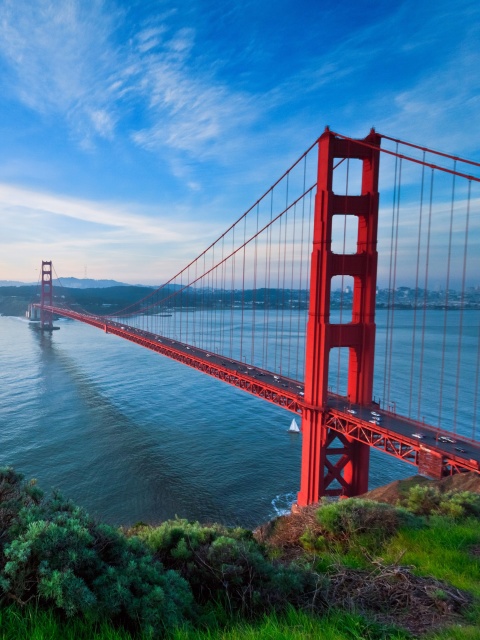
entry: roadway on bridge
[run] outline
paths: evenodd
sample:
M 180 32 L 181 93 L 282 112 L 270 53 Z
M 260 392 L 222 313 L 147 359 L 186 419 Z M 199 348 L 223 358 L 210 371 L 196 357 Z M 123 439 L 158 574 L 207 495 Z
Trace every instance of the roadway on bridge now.
M 410 439 L 415 438 L 423 445 L 458 458 L 466 460 L 480 460 L 480 444 L 453 433 L 447 434 L 444 430 L 436 429 L 429 425 L 413 421 L 388 411 L 384 411 L 373 405 L 369 407 L 346 403 L 346 398 L 335 397 L 329 396 L 329 407 L 348 414 L 355 418 L 374 424 L 378 424 L 394 433 L 403 435 Z
M 460 435 L 403 417 L 395 413 L 381 409 L 374 403 L 367 407 L 349 403 L 346 397 L 329 393 L 326 410 L 361 430 L 370 427 L 370 432 L 379 434 L 380 439 L 393 437 L 416 450 L 433 451 L 458 464 L 461 468 L 480 471 L 480 443 Z M 174 354 L 190 357 L 194 361 L 203 363 L 214 370 L 231 372 L 235 378 L 257 383 L 258 388 L 271 389 L 280 401 L 277 405 L 298 413 L 308 406 L 305 402 L 303 383 L 269 371 L 182 342 L 110 320 L 106 322 L 105 317 L 87 315 L 56 307 L 46 307 L 49 311 L 91 324 L 101 329 L 150 348 L 157 344 L 161 348 L 164 355 L 175 358 Z M 288 400 L 294 403 L 289 405 Z
M 444 430 L 436 429 L 431 426 L 408 419 L 388 411 L 383 410 L 373 403 L 371 408 L 349 403 L 345 397 L 329 394 L 328 407 L 363 421 L 378 425 L 396 434 L 402 435 L 409 439 L 415 438 L 422 445 L 463 460 L 475 460 L 480 461 L 480 444 L 456 434 L 447 434 Z M 291 379 L 218 354 L 165 337 L 156 337 L 156 341 L 179 351 L 200 358 L 214 365 L 219 365 L 235 374 L 241 374 L 250 378 L 257 379 L 263 383 L 276 388 L 281 392 L 287 391 L 298 396 L 299 402 L 303 401 L 304 393 L 304 387 L 302 383 Z M 143 330 L 122 326 L 122 328 L 151 338 L 152 334 Z

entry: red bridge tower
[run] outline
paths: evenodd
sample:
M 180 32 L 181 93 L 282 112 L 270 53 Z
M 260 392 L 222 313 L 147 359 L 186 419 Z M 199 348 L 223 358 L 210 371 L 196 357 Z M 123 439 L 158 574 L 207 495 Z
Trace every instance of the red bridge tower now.
M 313 248 L 311 261 L 310 304 L 307 331 L 305 385 L 305 410 L 302 419 L 302 450 L 301 483 L 298 498 L 299 506 L 315 503 L 324 495 L 341 495 L 349 497 L 360 494 L 368 490 L 369 446 L 329 429 L 325 423 L 325 411 L 327 403 L 329 355 L 331 348 L 346 346 L 349 350 L 348 373 L 348 395 L 350 402 L 367 405 L 372 402 L 375 335 L 375 304 L 377 268 L 378 182 L 380 137 L 373 129 L 363 141 L 346 140 L 337 136 L 327 128 L 319 140 L 318 182 L 315 204 Z M 352 321 L 345 324 L 330 324 L 331 278 L 340 275 L 354 276 Z M 359 159 L 363 162 L 361 194 L 356 195 L 337 195 L 332 190 L 334 159 Z M 332 220 L 334 215 L 352 215 L 358 218 L 357 250 L 355 254 L 336 254 L 331 251 L 332 233 Z M 328 488 L 335 479 L 339 488 Z
M 53 293 L 52 270 L 52 261 L 42 261 L 41 299 L 40 314 L 40 326 L 42 330 L 51 331 L 53 328 L 53 318 L 52 313 L 44 308 L 46 305 L 51 307 L 53 304 Z

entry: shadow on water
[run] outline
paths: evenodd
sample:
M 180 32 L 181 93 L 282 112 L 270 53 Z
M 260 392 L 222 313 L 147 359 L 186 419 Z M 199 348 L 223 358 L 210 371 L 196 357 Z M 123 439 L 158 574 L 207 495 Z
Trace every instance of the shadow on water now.
M 253 527 L 288 508 L 299 489 L 301 437 L 287 434 L 292 415 L 281 409 L 179 364 L 81 324 L 61 321 L 62 330 L 50 335 L 28 330 L 25 323 L 6 322 L 2 317 L 0 337 L 0 372 L 8 384 L 0 386 L 0 432 L 2 437 L 1 464 L 12 464 L 29 477 L 37 477 L 44 490 L 54 485 L 97 517 L 115 524 L 132 524 L 138 521 L 155 522 L 176 516 Z M 371 487 L 415 473 L 415 468 L 372 451 Z
M 136 421 L 119 410 L 64 350 L 55 343 L 55 336 L 41 331 L 33 331 L 39 354 L 38 397 L 39 403 L 38 419 L 29 434 L 24 434 L 29 440 L 22 452 L 18 452 L 13 462 L 21 471 L 38 476 L 41 485 L 59 487 L 64 494 L 78 502 L 93 514 L 117 523 L 131 524 L 139 520 L 155 522 L 174 516 L 203 519 L 236 520 L 234 514 L 229 514 L 221 497 L 217 498 L 208 486 L 198 486 L 196 479 L 183 464 L 180 468 L 170 452 L 162 447 L 162 425 L 158 425 L 157 438 L 140 421 Z

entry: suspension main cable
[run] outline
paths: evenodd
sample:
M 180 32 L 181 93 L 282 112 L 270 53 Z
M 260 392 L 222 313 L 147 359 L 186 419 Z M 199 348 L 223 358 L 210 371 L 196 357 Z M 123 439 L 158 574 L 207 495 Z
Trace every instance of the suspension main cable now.
M 435 150 L 425 147 L 391 137 L 384 134 L 379 134 L 381 138 L 395 142 L 402 145 L 417 149 L 423 151 L 423 155 L 425 158 L 425 153 L 429 153 L 443 157 L 448 159 L 467 164 L 474 166 L 480 167 L 480 163 L 466 159 L 461 157 Z
M 372 149 L 391 156 L 418 164 L 426 166 L 430 168 L 471 180 L 476 182 L 480 182 L 480 178 L 472 175 L 454 171 L 446 167 L 423 161 L 413 157 L 401 154 L 397 151 L 392 151 L 383 147 L 379 147 L 364 140 L 357 140 L 341 134 L 334 133 L 335 136 L 347 140 L 351 140 L 367 148 Z M 460 161 L 475 166 L 480 166 L 478 163 L 459 158 Z M 432 150 L 426 149 L 431 153 L 439 155 L 443 155 L 439 152 L 436 152 Z M 407 144 L 400 141 L 396 144 Z M 452 160 L 456 158 L 451 155 Z M 386 138 L 388 136 L 380 136 Z

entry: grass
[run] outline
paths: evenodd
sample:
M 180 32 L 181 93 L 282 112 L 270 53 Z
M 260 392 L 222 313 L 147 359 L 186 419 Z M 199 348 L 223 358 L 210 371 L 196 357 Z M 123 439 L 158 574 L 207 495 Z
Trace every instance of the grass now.
M 478 625 L 470 625 L 466 626 L 456 625 L 447 628 L 441 632 L 438 632 L 424 636 L 422 640 L 480 640 L 480 629 Z
M 311 616 L 305 613 L 290 609 L 283 617 L 270 614 L 256 624 L 239 621 L 227 629 L 212 626 L 208 630 L 178 629 L 164 640 L 411 640 L 412 636 L 405 632 L 391 627 L 369 622 L 360 616 L 336 610 L 332 610 L 322 618 Z M 21 609 L 15 606 L 0 609 L 0 640 L 133 640 L 133 636 L 124 631 L 117 630 L 107 623 L 99 624 L 76 618 L 65 622 L 59 619 L 53 611 L 38 610 L 32 606 Z M 454 625 L 440 632 L 428 633 L 423 640 L 480 640 L 480 628 L 478 624 Z M 135 640 L 149 640 L 144 636 L 135 636 Z
M 108 623 L 99 623 L 91 622 L 81 618 L 75 618 L 65 621 L 61 620 L 53 611 L 46 611 L 38 609 L 34 606 L 28 606 L 21 609 L 16 606 L 0 608 L 0 640 L 90 640 L 94 639 L 101 640 L 132 640 L 132 636 L 123 630 L 118 630 Z
M 397 562 L 400 555 L 402 565 L 414 565 L 419 575 L 428 575 L 447 582 L 460 589 L 467 591 L 480 598 L 480 557 L 471 554 L 471 548 L 480 545 L 480 528 L 478 519 L 472 518 L 459 522 L 454 521 L 446 517 L 432 516 L 429 520 L 428 526 L 422 529 L 403 529 L 386 545 L 383 555 L 385 562 Z
M 266 616 L 256 624 L 250 624 L 242 622 L 227 630 L 215 629 L 202 632 L 196 631 L 178 631 L 170 640 L 406 640 L 411 637 L 404 632 L 391 627 L 369 622 L 362 617 L 357 615 L 335 610 L 320 618 L 311 616 L 306 613 L 291 609 L 281 617 L 274 614 Z
M 301 538 L 303 544 L 311 553 L 309 560 L 320 573 L 331 571 L 334 564 L 357 569 L 372 566 L 372 560 L 380 560 L 381 565 L 398 564 L 409 567 L 418 575 L 432 577 L 471 594 L 473 598 L 470 611 L 462 613 L 463 617 L 453 618 L 447 613 L 442 622 L 451 624 L 446 628 L 426 633 L 421 640 L 480 640 L 480 529 L 478 517 L 457 521 L 441 516 L 432 516 L 425 519 L 425 526 L 401 528 L 389 538 L 381 536 L 382 528 L 376 521 L 369 531 L 347 536 L 343 531 L 340 538 L 319 536 L 318 531 L 305 531 Z M 332 608 L 323 615 L 313 615 L 290 608 L 282 614 L 270 613 L 253 623 L 241 618 L 232 619 L 213 608 L 205 612 L 202 629 L 178 628 L 161 637 L 165 640 L 412 640 L 418 637 L 400 629 L 373 621 L 351 612 L 351 585 L 345 610 Z M 44 610 L 32 605 L 23 608 L 14 605 L 0 608 L 0 640 L 152 640 L 150 636 L 138 634 L 134 636 L 106 622 L 100 623 L 78 616 L 66 619 L 53 610 Z M 359 586 L 364 593 L 364 581 Z M 341 606 L 341 600 L 336 600 L 337 606 Z
M 274 614 L 266 615 L 261 621 L 254 623 L 239 621 L 226 629 L 212 626 L 205 630 L 179 629 L 167 636 L 165 640 L 361 640 L 408 640 L 409 635 L 392 627 L 370 622 L 358 615 L 333 610 L 322 618 L 309 615 L 291 608 L 282 617 Z M 53 611 L 41 611 L 32 606 L 21 609 L 15 606 L 0 609 L 0 640 L 133 640 L 133 636 L 124 631 L 120 631 L 105 623 L 98 624 L 79 618 L 63 621 L 58 618 Z M 149 640 L 146 636 L 137 635 L 135 640 Z

